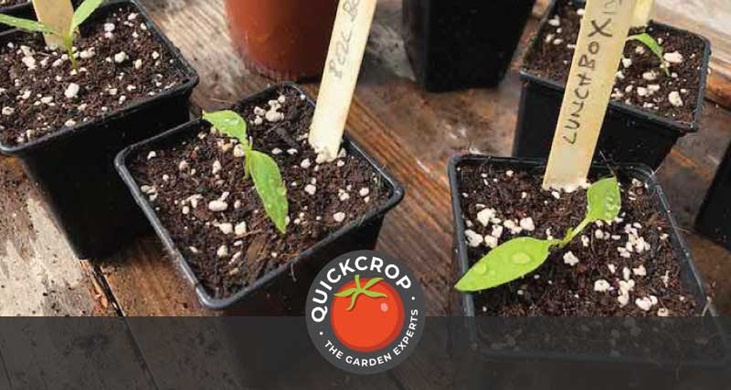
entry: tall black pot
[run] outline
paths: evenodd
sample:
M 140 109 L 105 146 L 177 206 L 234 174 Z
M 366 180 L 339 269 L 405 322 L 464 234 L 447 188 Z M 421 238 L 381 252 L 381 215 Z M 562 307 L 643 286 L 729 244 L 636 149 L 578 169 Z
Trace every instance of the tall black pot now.
M 535 0 L 463 0 L 459 1 L 441 0 L 403 0 L 404 36 L 407 53 L 413 66 L 418 81 L 427 91 L 442 92 L 477 87 L 492 87 L 497 85 L 505 75 L 532 9 Z
M 657 169 L 680 137 L 698 131 L 704 101 L 706 82 L 711 52 L 710 42 L 705 38 L 689 32 L 655 22 L 657 26 L 696 37 L 705 43 L 704 51 L 697 54 L 702 57 L 702 65 L 699 70 L 698 100 L 692 103 L 697 107 L 691 123 L 684 123 L 617 101 L 610 102 L 603 124 L 595 154 L 603 153 L 610 160 L 622 163 L 641 163 Z M 522 87 L 518 118 L 513 147 L 513 157 L 546 158 L 549 153 L 558 119 L 565 90 L 565 83 L 543 78 L 523 69 L 520 74 Z M 544 30 L 554 13 L 559 1 L 554 0 L 540 24 L 538 31 Z M 535 37 L 525 57 L 529 59 L 540 43 Z M 554 66 L 567 66 L 559 63 Z
M 605 166 L 593 165 L 592 172 L 604 177 L 615 173 L 622 177 L 637 179 L 644 183 L 659 205 L 661 212 L 669 222 L 666 232 L 677 252 L 683 275 L 681 280 L 699 307 L 706 308 L 700 317 L 686 318 L 635 318 L 617 317 L 595 318 L 561 317 L 491 317 L 478 315 L 472 294 L 461 294 L 460 311 L 453 314 L 465 316 L 463 322 L 455 324 L 452 336 L 457 354 L 471 353 L 464 370 L 470 383 L 496 383 L 496 387 L 519 383 L 519 388 L 544 388 L 546 382 L 568 388 L 595 388 L 624 387 L 629 383 L 670 388 L 679 382 L 676 376 L 693 377 L 701 387 L 723 382 L 727 376 L 730 353 L 715 309 L 707 302 L 701 278 L 692 261 L 689 250 L 669 209 L 667 201 L 651 169 L 642 165 L 622 164 L 614 172 Z M 545 170 L 545 160 L 540 160 L 467 155 L 452 158 L 448 170 L 451 189 L 458 279 L 472 266 L 468 257 L 459 167 L 491 165 L 499 169 L 510 169 L 516 172 L 526 171 L 541 175 Z M 628 354 L 613 353 L 607 346 L 628 349 Z M 520 331 L 518 336 L 506 342 L 506 335 L 512 335 Z
M 698 231 L 731 251 L 731 144 L 726 152 L 725 156 L 718 169 L 713 183 L 708 192 L 696 220 L 695 226 Z

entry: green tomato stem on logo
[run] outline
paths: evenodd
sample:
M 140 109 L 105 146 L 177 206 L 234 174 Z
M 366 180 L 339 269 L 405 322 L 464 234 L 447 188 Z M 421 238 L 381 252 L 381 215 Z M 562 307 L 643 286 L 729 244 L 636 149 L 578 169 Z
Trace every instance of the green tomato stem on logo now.
M 360 275 L 355 275 L 354 282 L 355 280 L 355 288 L 351 288 L 335 294 L 336 297 L 351 297 L 351 302 L 349 306 L 346 310 L 351 312 L 355 306 L 357 298 L 361 295 L 367 296 L 371 298 L 387 298 L 387 294 L 379 292 L 371 291 L 368 289 L 384 279 L 382 277 L 378 277 L 370 279 L 366 284 L 367 285 L 361 287 L 360 280 Z

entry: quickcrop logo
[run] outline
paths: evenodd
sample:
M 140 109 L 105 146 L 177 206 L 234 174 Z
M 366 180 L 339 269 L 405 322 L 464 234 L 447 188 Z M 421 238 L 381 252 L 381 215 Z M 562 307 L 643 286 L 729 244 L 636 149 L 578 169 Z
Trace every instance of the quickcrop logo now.
M 356 251 L 339 257 L 328 264 L 318 275 L 310 288 L 307 304 L 307 324 L 310 335 L 316 347 L 323 356 L 334 365 L 349 372 L 360 374 L 373 374 L 389 370 L 402 362 L 414 351 L 423 332 L 425 316 L 423 294 L 420 286 L 410 270 L 401 263 L 383 253 L 372 251 Z

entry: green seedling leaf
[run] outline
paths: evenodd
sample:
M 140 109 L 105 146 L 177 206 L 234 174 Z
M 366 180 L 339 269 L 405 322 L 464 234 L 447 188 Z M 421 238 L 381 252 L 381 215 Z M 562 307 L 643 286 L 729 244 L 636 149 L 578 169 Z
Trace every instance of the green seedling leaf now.
M 611 221 L 617 218 L 621 209 L 621 196 L 618 182 L 615 177 L 600 180 L 591 185 L 587 191 L 587 213 L 583 221 L 574 229 L 569 229 L 565 237 L 561 242 L 560 246 L 562 247 L 568 244 L 586 228 L 590 224 L 597 221 Z
M 618 182 L 615 177 L 611 177 L 600 180 L 591 185 L 587 191 L 587 218 L 591 223 L 599 220 L 606 221 L 612 221 L 618 217 L 621 207 L 621 196 Z
M 661 67 L 668 76 L 669 72 L 667 64 L 663 56 L 664 51 L 662 47 L 652 36 L 647 33 L 640 33 L 642 34 L 632 35 L 627 38 L 629 40 L 634 40 L 639 42 L 643 44 L 650 49 L 653 54 L 660 60 Z
M 464 292 L 479 291 L 496 287 L 520 278 L 536 269 L 544 263 L 550 252 L 550 248 L 560 242 L 556 240 L 541 240 L 529 237 L 520 237 L 504 243 L 493 249 L 485 256 L 471 267 L 455 286 L 457 290 Z
M 3 24 L 26 31 L 31 32 L 35 32 L 51 34 L 56 34 L 53 30 L 44 24 L 37 21 L 24 19 L 2 14 L 0 14 L 0 24 Z
M 206 113 L 204 111 L 203 118 L 221 132 L 231 137 L 238 139 L 241 144 L 245 146 L 248 145 L 247 134 L 247 125 L 244 119 L 236 112 L 228 110 L 221 111 Z
M 269 156 L 265 154 L 251 149 L 246 155 L 246 163 L 254 182 L 255 188 L 263 204 L 267 214 L 281 233 L 286 233 L 286 219 L 288 215 L 288 201 L 286 195 L 286 188 L 284 184 L 278 167 L 275 161 Z
M 85 0 L 74 12 L 71 25 L 69 29 L 69 35 L 71 35 L 92 13 L 102 4 L 104 0 Z

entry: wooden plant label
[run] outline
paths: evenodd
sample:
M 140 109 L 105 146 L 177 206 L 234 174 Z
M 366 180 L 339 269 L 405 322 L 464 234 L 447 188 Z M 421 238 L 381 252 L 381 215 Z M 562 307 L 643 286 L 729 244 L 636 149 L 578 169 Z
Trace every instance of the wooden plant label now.
M 375 13 L 377 0 L 340 0 L 317 102 L 312 125 L 310 130 L 309 141 L 314 150 L 318 153 L 318 160 L 331 161 L 337 157 L 344 129 L 364 54 L 372 21 Z
M 633 16 L 636 0 L 588 0 L 586 6 L 573 59 L 543 183 L 544 188 L 575 188 L 585 182 L 590 166 L 609 101 L 615 78 Z
M 654 4 L 654 0 L 637 0 L 633 17 L 632 27 L 641 27 L 646 26 L 649 22 L 653 8 Z
M 74 11 L 70 0 L 32 0 L 33 6 L 35 10 L 38 20 L 55 31 L 66 31 L 71 25 Z M 65 46 L 62 38 L 56 35 L 48 34 L 44 34 L 44 38 L 47 45 L 52 49 Z

